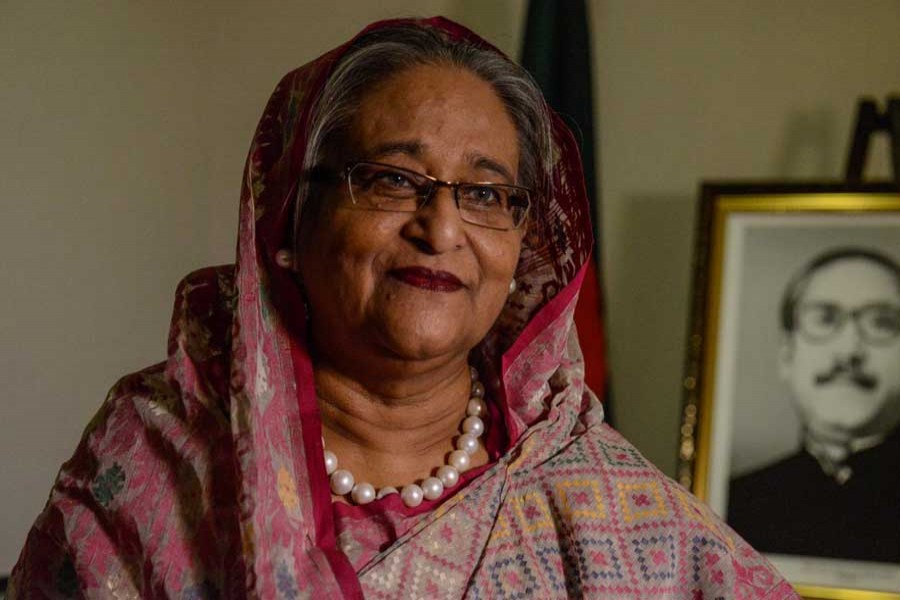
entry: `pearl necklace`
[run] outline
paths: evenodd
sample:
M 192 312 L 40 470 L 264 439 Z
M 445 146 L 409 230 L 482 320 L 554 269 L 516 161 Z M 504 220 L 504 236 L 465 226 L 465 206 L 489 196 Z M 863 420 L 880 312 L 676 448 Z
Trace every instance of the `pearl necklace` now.
M 408 507 L 415 507 L 422 503 L 423 499 L 435 500 L 441 497 L 445 491 L 456 486 L 460 478 L 460 473 L 467 470 L 471 464 L 471 458 L 480 448 L 479 438 L 485 431 L 484 417 L 487 411 L 486 405 L 483 399 L 485 389 L 478 379 L 478 371 L 470 365 L 471 392 L 465 416 L 460 426 L 461 433 L 455 443 L 456 449 L 449 454 L 446 464 L 437 468 L 435 475 L 427 478 L 418 483 L 410 483 L 398 491 L 396 487 L 388 486 L 376 490 L 372 484 L 362 481 L 356 483 L 352 473 L 344 469 L 338 469 L 338 458 L 332 451 L 324 450 L 324 460 L 327 473 L 329 477 L 331 491 L 338 496 L 348 496 L 353 503 L 363 505 L 391 494 L 399 493 L 404 504 Z

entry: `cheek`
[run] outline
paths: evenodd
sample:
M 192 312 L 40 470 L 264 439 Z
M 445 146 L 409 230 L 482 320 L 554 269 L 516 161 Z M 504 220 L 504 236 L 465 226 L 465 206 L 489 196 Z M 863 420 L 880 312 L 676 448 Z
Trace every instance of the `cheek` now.
M 518 244 L 505 244 L 479 248 L 480 263 L 482 280 L 484 291 L 492 297 L 497 297 L 502 306 L 509 292 L 510 281 L 514 280 L 520 252 Z
M 834 360 L 832 353 L 827 346 L 820 346 L 808 345 L 800 340 L 795 355 L 795 369 L 810 375 L 829 368 L 833 364 Z
M 883 380 L 883 385 L 887 388 L 900 392 L 900 344 L 897 344 L 893 347 L 874 349 L 870 352 L 868 370 Z
M 331 212 L 327 227 L 329 242 L 339 252 L 354 256 L 370 255 L 377 252 L 399 237 L 401 227 L 409 218 L 407 213 L 371 211 L 353 208 L 345 201 Z
M 476 300 L 476 306 L 486 323 L 489 328 L 499 315 L 507 301 L 509 297 L 510 282 L 514 279 L 520 253 L 520 244 L 517 238 L 514 243 L 487 245 L 478 248 L 481 266 L 482 284 L 480 298 Z
M 791 360 L 786 369 L 788 384 L 799 402 L 817 393 L 814 381 L 816 376 L 828 370 L 830 365 L 825 352 L 820 348 L 809 347 L 801 341 L 797 344 Z
M 479 259 L 484 278 L 493 281 L 504 281 L 507 286 L 514 276 L 521 250 L 521 241 L 517 232 L 504 232 L 500 238 L 490 237 L 494 232 L 488 232 L 488 235 L 481 239 L 472 241 L 474 250 Z
M 378 268 L 378 250 L 381 246 L 378 240 L 380 229 L 369 224 L 364 227 L 357 220 L 343 218 L 338 214 L 325 222 L 328 228 L 321 228 L 306 237 L 300 259 L 300 271 L 308 292 L 318 304 L 326 303 L 333 309 L 341 305 L 349 309 L 362 303 L 371 293 L 373 286 L 373 271 Z

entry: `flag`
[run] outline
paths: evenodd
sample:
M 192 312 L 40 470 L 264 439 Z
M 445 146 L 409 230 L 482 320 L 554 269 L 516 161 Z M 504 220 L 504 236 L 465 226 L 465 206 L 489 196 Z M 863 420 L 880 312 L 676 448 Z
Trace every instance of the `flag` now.
M 595 231 L 599 229 L 599 196 L 594 173 L 594 143 L 591 56 L 587 9 L 584 0 L 530 0 L 521 59 L 521 63 L 532 75 L 540 86 L 549 104 L 563 119 L 575 134 L 579 142 L 587 192 Z M 603 299 L 599 283 L 599 243 L 596 243 L 588 268 L 575 313 L 575 322 L 585 360 L 586 384 L 603 400 L 608 422 L 612 422 L 605 336 L 603 321 Z

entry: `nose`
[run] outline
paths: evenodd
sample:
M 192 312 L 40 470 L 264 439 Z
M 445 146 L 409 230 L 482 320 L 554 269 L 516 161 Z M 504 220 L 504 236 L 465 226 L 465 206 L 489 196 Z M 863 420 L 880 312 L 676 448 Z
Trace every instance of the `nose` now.
M 439 254 L 463 247 L 466 242 L 465 228 L 457 206 L 453 190 L 448 187 L 441 186 L 436 188 L 429 199 L 413 214 L 413 218 L 407 223 L 404 232 L 405 237 L 418 246 L 421 250 L 430 254 Z
M 850 318 L 844 324 L 833 342 L 832 346 L 834 353 L 844 360 L 856 366 L 861 366 L 867 355 L 867 347 L 863 338 L 859 323 L 856 318 Z

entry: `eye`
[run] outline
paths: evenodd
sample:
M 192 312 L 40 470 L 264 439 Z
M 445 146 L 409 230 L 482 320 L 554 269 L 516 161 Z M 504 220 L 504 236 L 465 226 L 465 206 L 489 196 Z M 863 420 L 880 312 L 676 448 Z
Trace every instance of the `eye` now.
M 462 189 L 462 195 L 467 203 L 484 207 L 489 207 L 502 206 L 504 201 L 504 195 L 496 188 L 484 185 L 480 186 L 476 185 L 471 185 Z
M 801 307 L 799 311 L 799 326 L 802 331 L 815 338 L 822 338 L 829 335 L 835 331 L 840 327 L 845 316 L 843 311 L 838 305 L 827 303 L 811 303 Z
M 397 171 L 386 170 L 382 170 L 373 174 L 372 178 L 372 182 L 378 189 L 403 191 L 416 188 L 410 178 Z
M 410 200 L 426 194 L 427 190 L 422 188 L 429 182 L 423 181 L 413 173 L 397 168 L 393 168 L 371 164 L 361 164 L 351 174 L 351 184 L 359 183 L 359 196 L 366 195 L 372 198 L 379 198 L 383 200 Z
M 872 313 L 871 318 L 871 323 L 874 328 L 882 332 L 896 334 L 900 331 L 900 311 L 892 309 L 888 307 L 882 307 Z
M 812 304 L 802 307 L 801 316 L 808 325 L 812 325 L 818 327 L 826 326 L 835 324 L 839 320 L 840 310 L 832 304 Z
M 811 315 L 815 322 L 822 325 L 831 325 L 839 322 L 840 310 L 836 305 L 822 304 L 816 306 L 814 310 L 811 311 Z

